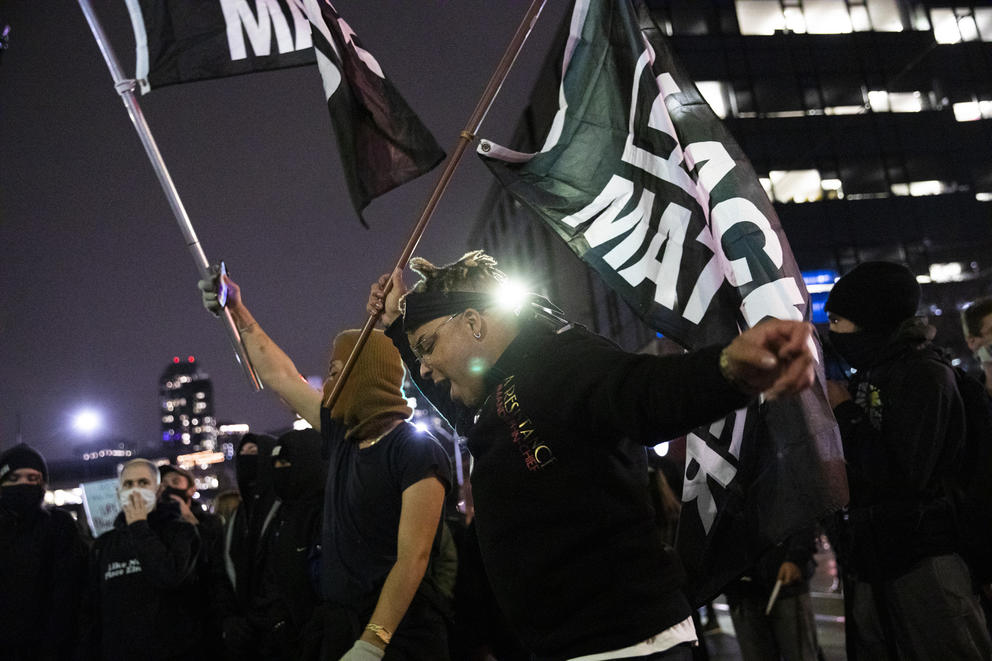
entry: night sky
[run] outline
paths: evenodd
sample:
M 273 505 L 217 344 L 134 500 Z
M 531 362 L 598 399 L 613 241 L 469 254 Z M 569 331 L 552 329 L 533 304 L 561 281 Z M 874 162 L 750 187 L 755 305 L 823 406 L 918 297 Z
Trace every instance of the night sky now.
M 271 392 L 255 393 L 237 366 L 222 327 L 200 304 L 195 266 L 79 7 L 70 0 L 0 0 L 0 13 L 13 30 L 0 67 L 0 449 L 15 443 L 19 413 L 23 439 L 51 458 L 66 458 L 85 437 L 71 428 L 72 415 L 85 406 L 102 412 L 105 435 L 150 444 L 159 439 L 158 378 L 175 355 L 194 355 L 213 381 L 217 419 L 249 423 L 258 432 L 284 428 L 292 416 Z M 325 372 L 330 340 L 338 329 L 362 325 L 370 281 L 391 268 L 439 174 L 440 168 L 374 201 L 365 214 L 371 229 L 362 228 L 349 202 L 316 66 L 161 88 L 139 100 L 209 260 L 225 259 L 256 318 L 306 376 Z M 528 4 L 522 0 L 336 0 L 335 6 L 447 151 L 451 149 Z M 467 153 L 417 252 L 439 263 L 457 259 L 467 248 L 466 239 L 492 179 L 475 154 Z M 479 134 L 507 143 L 568 3 L 551 0 Z M 123 0 L 93 0 L 127 75 L 133 74 L 133 36 Z

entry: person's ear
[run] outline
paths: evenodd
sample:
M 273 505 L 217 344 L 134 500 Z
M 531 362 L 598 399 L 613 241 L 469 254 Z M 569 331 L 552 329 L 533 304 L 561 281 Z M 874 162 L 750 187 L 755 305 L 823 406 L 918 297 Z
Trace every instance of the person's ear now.
M 475 340 L 481 340 L 485 333 L 485 325 L 483 317 L 481 313 L 473 308 L 469 308 L 463 315 L 471 333 Z

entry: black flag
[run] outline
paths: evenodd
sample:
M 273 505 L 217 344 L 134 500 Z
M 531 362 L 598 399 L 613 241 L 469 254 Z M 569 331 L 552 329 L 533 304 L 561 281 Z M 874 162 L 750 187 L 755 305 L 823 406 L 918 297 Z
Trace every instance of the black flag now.
M 304 5 L 314 28 L 313 39 L 318 64 L 323 80 L 328 107 L 341 152 L 353 203 L 360 214 L 372 199 L 430 170 L 443 160 L 445 155 L 432 135 L 385 76 L 375 58 L 361 46 L 355 34 L 327 0 L 305 0 Z
M 350 195 L 359 216 L 372 199 L 431 170 L 445 157 L 441 147 L 388 79 L 373 56 L 362 47 L 355 34 L 327 0 L 126 0 L 136 37 L 136 76 L 142 92 L 166 85 L 317 63 L 320 71 L 331 119 L 340 147 Z
M 630 0 L 577 0 L 565 49 L 558 110 L 541 152 L 525 155 L 482 140 L 478 152 L 507 190 L 565 240 L 648 324 L 688 349 L 730 341 L 736 334 L 766 318 L 810 319 L 809 296 L 773 208 L 743 153 L 676 62 L 665 39 L 650 26 L 643 29 Z M 698 602 L 708 599 L 752 563 L 761 551 L 846 503 L 847 489 L 839 434 L 826 398 L 822 359 L 815 386 L 800 396 L 757 405 L 689 434 L 678 546 L 692 579 L 691 596 Z

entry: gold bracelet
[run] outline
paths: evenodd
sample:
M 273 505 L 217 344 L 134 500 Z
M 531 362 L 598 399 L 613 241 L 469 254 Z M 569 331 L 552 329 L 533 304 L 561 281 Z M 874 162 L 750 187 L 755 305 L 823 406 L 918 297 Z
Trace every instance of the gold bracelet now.
M 366 624 L 365 630 L 370 631 L 384 644 L 388 645 L 390 642 L 392 634 L 385 628 L 380 625 L 372 623 Z
M 257 321 L 253 321 L 253 322 L 244 327 L 240 327 L 237 329 L 239 333 L 240 334 L 244 332 L 257 325 Z

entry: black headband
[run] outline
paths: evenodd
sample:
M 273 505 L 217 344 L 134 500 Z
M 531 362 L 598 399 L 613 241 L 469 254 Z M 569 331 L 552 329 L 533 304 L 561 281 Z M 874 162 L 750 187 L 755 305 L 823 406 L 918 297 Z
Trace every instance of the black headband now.
M 412 292 L 405 297 L 405 311 L 403 321 L 404 332 L 412 331 L 430 320 L 459 313 L 469 308 L 483 310 L 498 304 L 496 299 L 492 293 L 464 291 L 451 291 L 447 292 Z M 545 297 L 532 293 L 527 295 L 526 305 L 530 306 L 535 313 L 561 320 L 562 311 Z
M 405 297 L 405 309 L 403 323 L 404 331 L 408 332 L 435 318 L 451 315 L 465 310 L 469 308 L 484 309 L 494 304 L 493 296 L 488 293 L 465 291 L 451 291 L 447 292 L 412 292 Z

